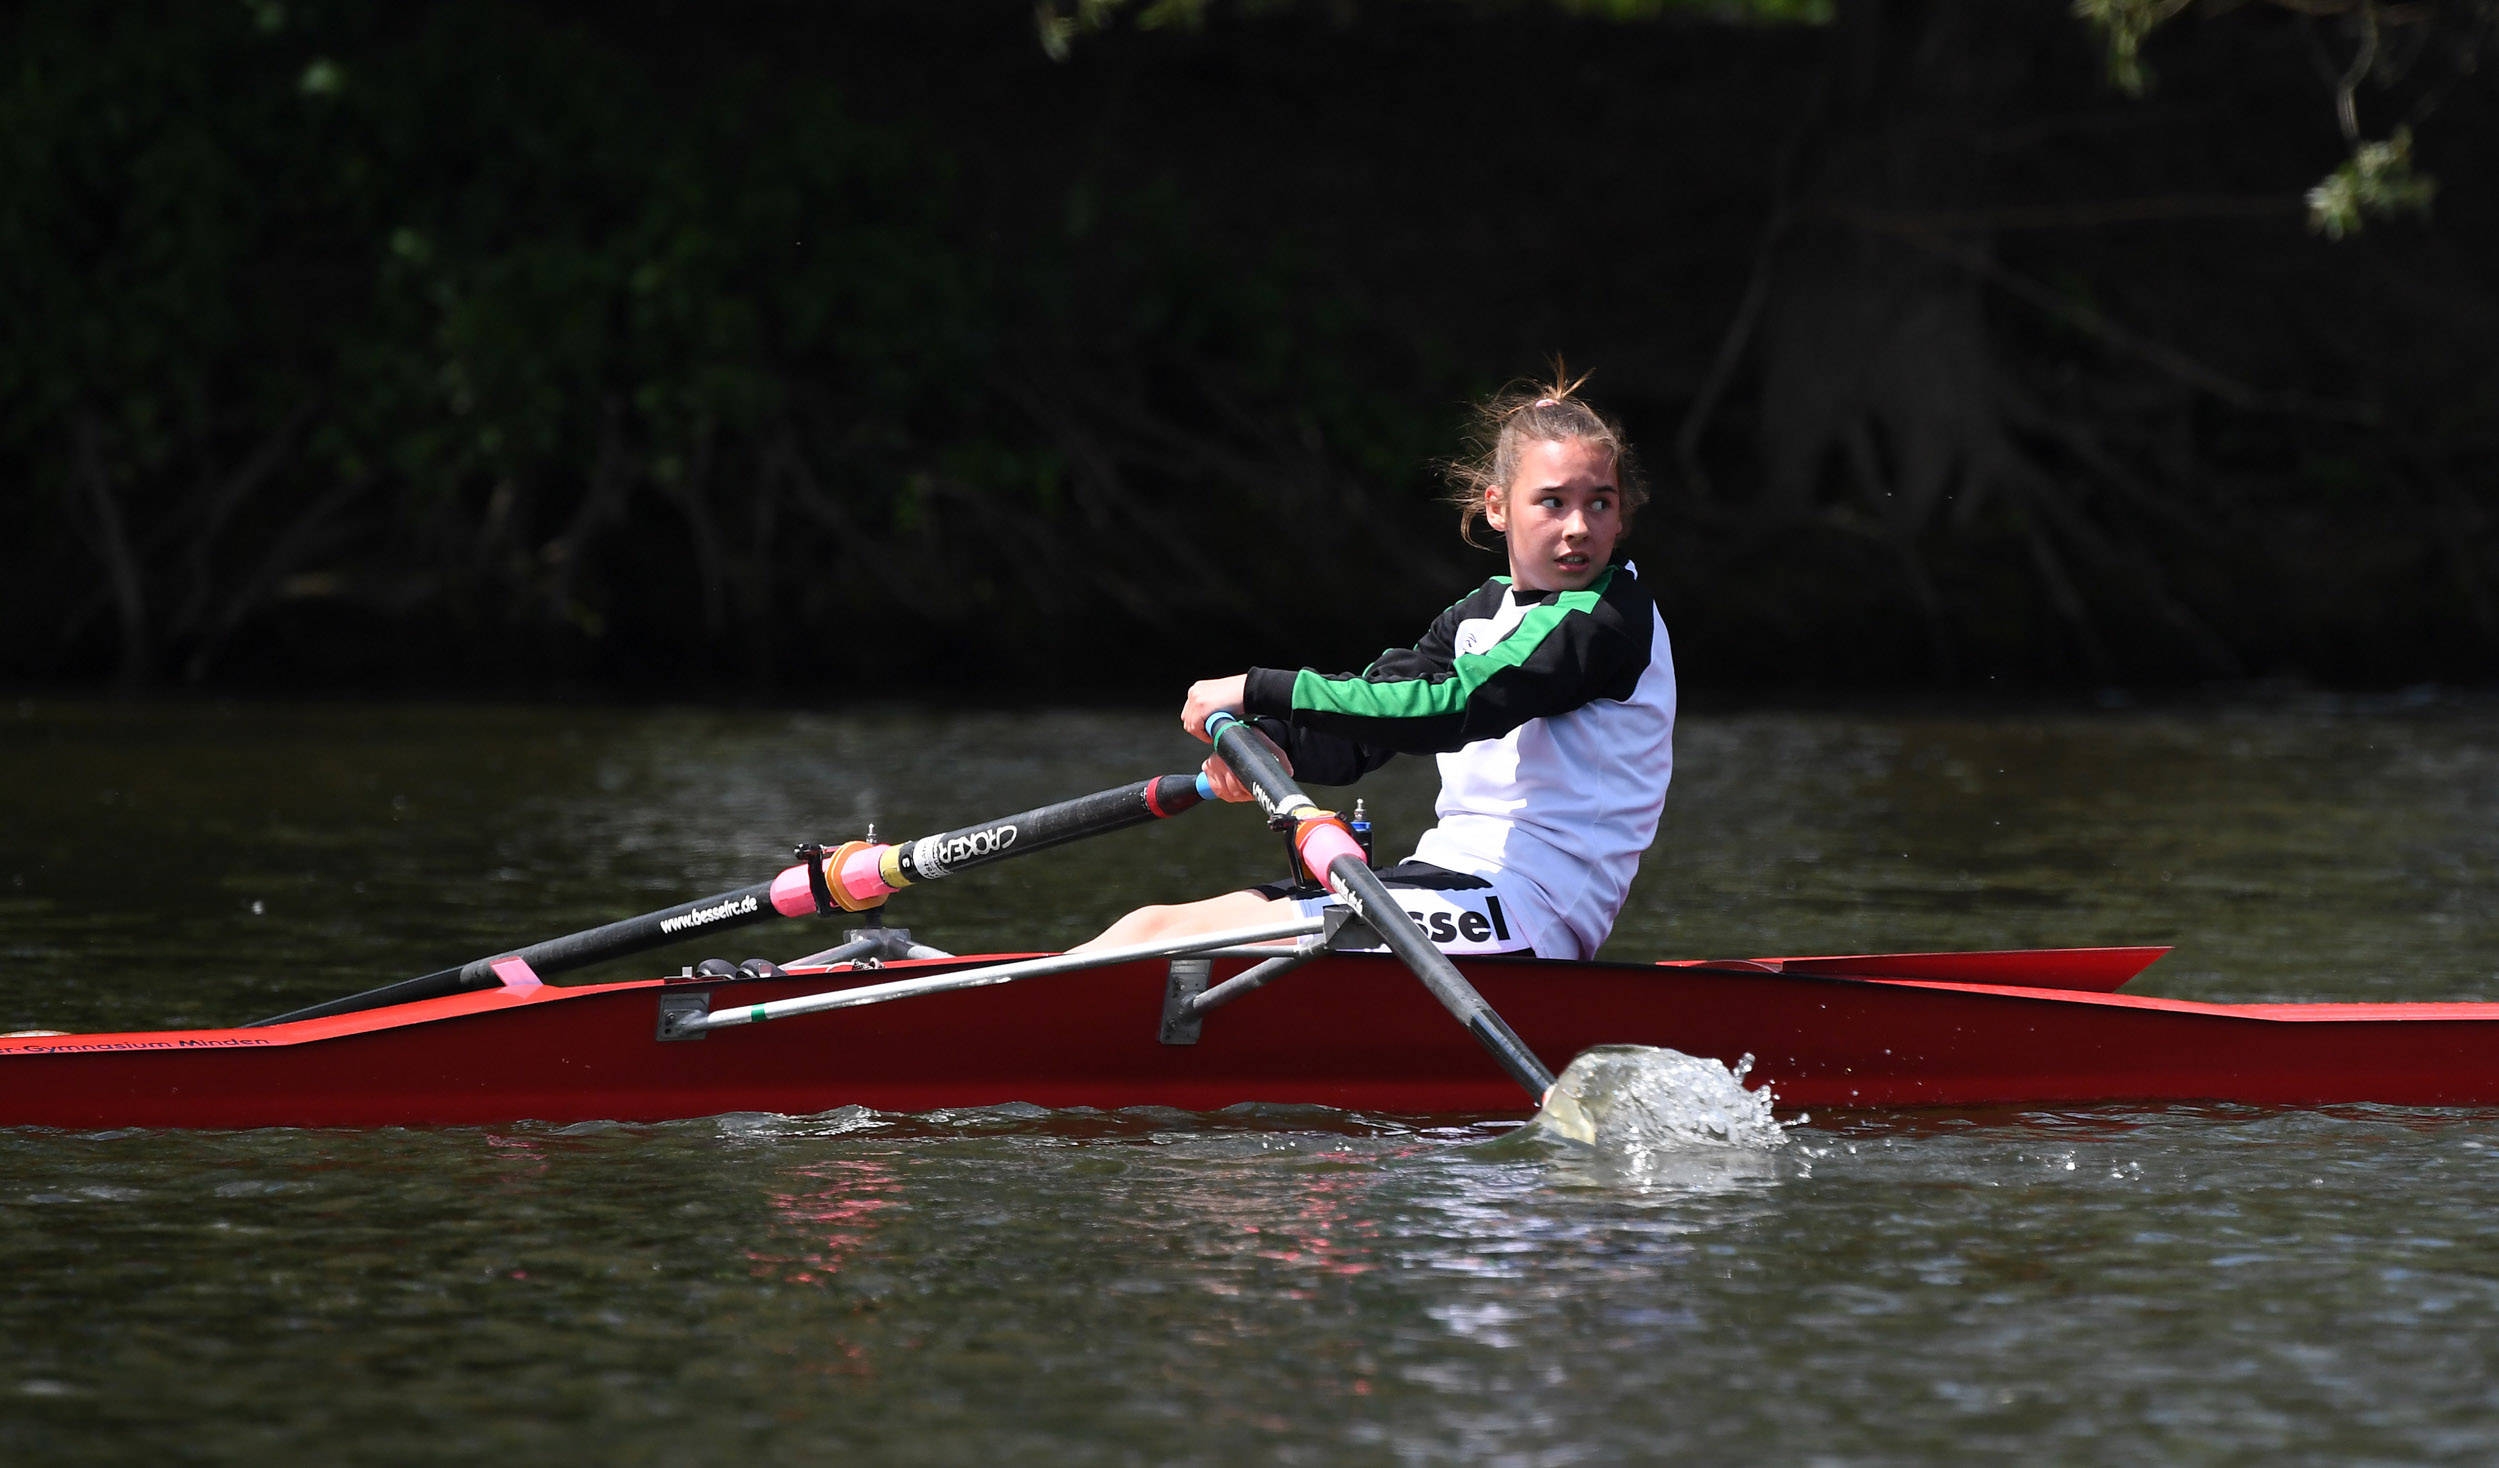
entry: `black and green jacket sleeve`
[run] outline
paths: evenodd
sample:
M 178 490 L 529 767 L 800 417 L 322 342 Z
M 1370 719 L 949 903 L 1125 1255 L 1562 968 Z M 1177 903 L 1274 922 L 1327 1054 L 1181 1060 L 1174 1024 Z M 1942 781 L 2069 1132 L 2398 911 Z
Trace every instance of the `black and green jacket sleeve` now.
M 1649 664 L 1654 623 L 1653 597 L 1629 566 L 1615 565 L 1584 591 L 1531 594 L 1515 627 L 1486 646 L 1465 624 L 1494 622 L 1515 594 L 1508 577 L 1497 577 L 1440 615 L 1413 649 L 1389 649 L 1358 675 L 1252 668 L 1246 680 L 1245 710 L 1283 744 L 1302 777 L 1321 784 L 1344 784 L 1396 753 L 1440 753 L 1506 734 L 1533 719 L 1567 712 L 1599 699 L 1628 699 Z

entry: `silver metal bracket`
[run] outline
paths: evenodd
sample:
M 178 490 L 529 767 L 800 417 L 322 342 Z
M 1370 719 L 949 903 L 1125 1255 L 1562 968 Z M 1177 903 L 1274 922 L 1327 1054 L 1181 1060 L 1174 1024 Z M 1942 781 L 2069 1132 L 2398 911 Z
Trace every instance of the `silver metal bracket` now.
M 784 963 L 783 968 L 832 967 L 846 964 L 854 970 L 880 969 L 887 962 L 912 958 L 947 957 L 942 951 L 915 942 L 908 928 L 877 926 L 845 930 L 843 943 Z
M 1192 1045 L 1198 1042 L 1205 1016 L 1212 1010 L 1251 992 L 1345 944 L 1376 940 L 1371 927 L 1344 905 L 1333 905 L 1321 910 L 1325 925 L 1316 942 L 1260 962 L 1210 991 L 1211 959 L 1204 957 L 1174 958 L 1169 966 L 1159 1041 L 1167 1045 Z
M 1322 909 L 1322 915 L 1327 922 L 1321 936 L 1321 946 L 1332 951 L 1346 945 L 1378 941 L 1369 924 L 1340 902 Z
M 853 969 L 880 969 L 885 963 L 910 957 L 913 944 L 911 932 L 908 928 L 879 926 L 844 930 L 845 946 L 865 942 L 875 942 L 878 946 L 851 960 Z
M 656 1039 L 661 1042 L 701 1041 L 708 1033 L 701 1023 L 710 1009 L 710 990 L 663 992 L 658 999 Z
M 1166 991 L 1159 1040 L 1163 1045 L 1194 1045 L 1199 1040 L 1202 1017 L 1194 1008 L 1193 1001 L 1206 989 L 1213 965 L 1210 959 L 1199 957 L 1184 957 L 1171 960 L 1168 966 Z

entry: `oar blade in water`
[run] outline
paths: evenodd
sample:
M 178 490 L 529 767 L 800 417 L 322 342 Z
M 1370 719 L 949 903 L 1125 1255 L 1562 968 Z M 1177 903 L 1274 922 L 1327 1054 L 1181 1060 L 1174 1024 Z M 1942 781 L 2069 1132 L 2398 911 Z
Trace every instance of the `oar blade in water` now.
M 1524 1133 L 1574 1142 L 1610 1153 L 1639 1154 L 1699 1146 L 1754 1150 L 1774 1149 L 1786 1143 L 1785 1127 L 1773 1116 L 1774 1097 L 1768 1086 L 1748 1089 L 1741 1083 L 1751 1064 L 1749 1055 L 1734 1066 L 1668 1049 L 1634 1045 L 1595 1046 L 1575 1058 L 1555 1083 Z

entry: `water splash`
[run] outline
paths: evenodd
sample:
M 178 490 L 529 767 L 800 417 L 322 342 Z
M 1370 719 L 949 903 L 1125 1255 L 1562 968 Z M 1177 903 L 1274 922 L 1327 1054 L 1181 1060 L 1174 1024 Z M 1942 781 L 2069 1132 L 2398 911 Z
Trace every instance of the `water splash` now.
M 1525 1130 L 1547 1139 L 1574 1141 L 1629 1160 L 1703 1146 L 1763 1152 L 1786 1144 L 1785 1128 L 1773 1116 L 1774 1097 L 1768 1085 L 1747 1090 L 1742 1083 L 1754 1060 L 1748 1054 L 1733 1067 L 1669 1049 L 1631 1045 L 1595 1046 L 1577 1057 L 1563 1073 Z

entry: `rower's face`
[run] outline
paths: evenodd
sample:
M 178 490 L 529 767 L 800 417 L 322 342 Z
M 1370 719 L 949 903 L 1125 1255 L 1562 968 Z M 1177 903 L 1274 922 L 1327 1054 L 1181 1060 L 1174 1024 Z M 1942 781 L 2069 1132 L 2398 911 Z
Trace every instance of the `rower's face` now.
M 1533 442 L 1522 451 L 1508 488 L 1486 492 L 1487 523 L 1505 536 L 1513 581 L 1531 591 L 1583 590 L 1605 570 L 1622 530 L 1621 501 L 1614 455 L 1579 439 Z

